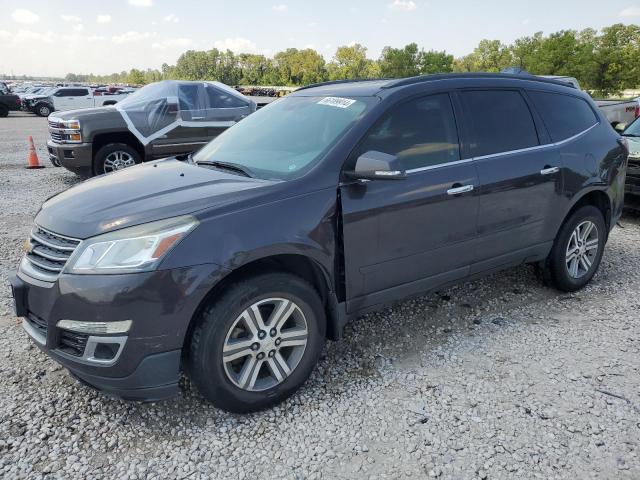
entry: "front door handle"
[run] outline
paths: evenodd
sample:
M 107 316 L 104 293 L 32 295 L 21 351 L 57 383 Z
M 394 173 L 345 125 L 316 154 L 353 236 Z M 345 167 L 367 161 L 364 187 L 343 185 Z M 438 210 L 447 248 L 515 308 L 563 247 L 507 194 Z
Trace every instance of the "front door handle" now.
M 473 185 L 465 185 L 463 186 L 459 186 L 448 189 L 447 192 L 448 195 L 457 195 L 473 191 L 474 187 Z
M 549 175 L 557 173 L 560 171 L 560 168 L 556 166 L 554 167 L 546 167 L 540 171 L 540 174 L 543 175 Z

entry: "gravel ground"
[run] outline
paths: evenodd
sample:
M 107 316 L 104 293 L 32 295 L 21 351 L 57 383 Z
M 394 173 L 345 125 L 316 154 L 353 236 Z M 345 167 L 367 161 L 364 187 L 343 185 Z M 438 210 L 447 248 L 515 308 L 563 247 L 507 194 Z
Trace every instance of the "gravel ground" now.
M 640 478 L 640 384 L 639 380 L 640 314 L 640 218 L 627 215 L 613 232 L 601 268 L 591 285 L 577 294 L 564 294 L 542 287 L 529 267 L 519 268 L 431 295 L 420 297 L 350 323 L 343 341 L 328 344 L 318 369 L 298 395 L 270 411 L 246 416 L 231 415 L 213 408 L 185 381 L 181 397 L 157 404 L 128 403 L 106 397 L 78 383 L 30 343 L 12 313 L 5 275 L 16 266 L 33 217 L 43 200 L 79 180 L 63 169 L 24 170 L 27 134 L 33 134 L 41 160 L 46 162 L 46 120 L 14 113 L 7 119 L 0 119 L 0 277 L 0 476 L 7 478 L 221 478 L 446 478 L 457 479 L 544 478 Z

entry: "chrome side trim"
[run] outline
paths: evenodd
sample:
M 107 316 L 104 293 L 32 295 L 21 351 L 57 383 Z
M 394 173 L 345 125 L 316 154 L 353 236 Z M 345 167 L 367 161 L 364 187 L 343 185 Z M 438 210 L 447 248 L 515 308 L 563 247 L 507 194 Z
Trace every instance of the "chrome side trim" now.
M 444 167 L 472 162 L 477 160 L 481 160 L 508 155 L 522 153 L 556 147 L 569 143 L 584 135 L 596 127 L 600 125 L 600 121 L 587 129 L 569 138 L 557 142 L 520 149 L 492 154 L 474 157 L 451 162 L 444 163 L 428 166 L 407 170 L 406 173 L 409 174 L 432 170 Z

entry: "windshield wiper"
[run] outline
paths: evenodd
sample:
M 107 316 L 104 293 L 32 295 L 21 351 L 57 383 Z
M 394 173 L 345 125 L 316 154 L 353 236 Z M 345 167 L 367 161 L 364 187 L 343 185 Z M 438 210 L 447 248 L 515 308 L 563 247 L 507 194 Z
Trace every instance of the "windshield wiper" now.
M 636 134 L 628 133 L 622 133 L 622 136 L 637 138 L 639 138 L 640 136 L 640 135 Z
M 196 165 L 202 165 L 211 166 L 218 169 L 225 170 L 240 174 L 246 177 L 253 178 L 252 173 L 245 167 L 232 163 L 223 162 L 217 161 L 210 161 L 204 160 L 196 162 L 195 161 Z

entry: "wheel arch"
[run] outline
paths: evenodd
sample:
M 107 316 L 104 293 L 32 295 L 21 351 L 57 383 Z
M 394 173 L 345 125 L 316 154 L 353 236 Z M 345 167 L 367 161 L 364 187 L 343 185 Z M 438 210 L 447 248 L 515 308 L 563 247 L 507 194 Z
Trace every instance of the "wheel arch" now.
M 141 157 L 143 162 L 145 159 L 145 151 L 144 147 L 136 137 L 131 132 L 125 131 L 127 132 L 107 132 L 94 134 L 92 140 L 92 160 L 95 160 L 96 153 L 104 146 L 114 143 L 123 143 L 135 149 Z
M 607 237 L 611 228 L 611 223 L 613 208 L 613 202 L 605 189 L 593 188 L 580 196 L 575 198 L 563 219 L 561 224 L 562 226 L 573 213 L 583 206 L 590 205 L 599 209 L 603 215 L 607 231 L 606 233 Z
M 337 303 L 330 274 L 317 260 L 302 254 L 289 253 L 285 254 L 277 254 L 254 259 L 232 270 L 215 284 L 203 298 L 192 316 L 183 341 L 183 355 L 187 355 L 193 330 L 199 317 L 208 304 L 232 285 L 244 279 L 266 272 L 277 272 L 288 273 L 299 277 L 308 282 L 318 293 L 325 309 L 327 324 L 327 338 L 334 340 L 339 338 L 342 322 L 338 310 Z

